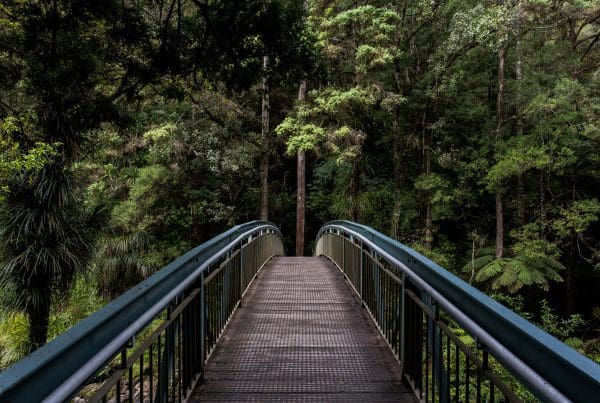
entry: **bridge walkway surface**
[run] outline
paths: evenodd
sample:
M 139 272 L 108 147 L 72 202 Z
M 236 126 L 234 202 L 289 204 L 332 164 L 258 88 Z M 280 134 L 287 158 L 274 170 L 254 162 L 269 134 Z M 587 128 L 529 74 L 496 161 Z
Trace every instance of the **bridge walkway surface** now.
M 242 305 L 235 313 L 206 364 L 204 380 L 195 390 L 190 401 L 324 401 L 417 401 L 414 395 L 401 381 L 401 369 L 397 360 L 340 271 L 328 259 L 311 257 L 277 257 L 266 264 L 243 298 Z

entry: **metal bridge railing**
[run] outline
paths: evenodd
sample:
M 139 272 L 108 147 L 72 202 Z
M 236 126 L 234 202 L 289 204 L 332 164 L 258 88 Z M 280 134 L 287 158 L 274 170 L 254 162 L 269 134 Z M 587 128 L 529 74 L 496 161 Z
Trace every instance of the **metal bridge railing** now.
M 0 373 L 0 402 L 66 401 L 78 396 L 88 401 L 148 401 L 152 402 L 185 401 L 202 375 L 204 365 L 246 290 L 262 266 L 272 257 L 284 254 L 280 231 L 268 222 L 256 221 L 237 226 L 190 251 L 26 358 Z
M 315 256 L 324 255 L 334 262 L 344 274 L 360 298 L 403 367 L 403 374 L 421 401 L 429 402 L 472 401 L 578 401 L 583 402 L 596 401 L 600 396 L 600 366 L 572 349 L 415 251 L 368 227 L 347 221 L 333 221 L 322 227 L 317 237 Z

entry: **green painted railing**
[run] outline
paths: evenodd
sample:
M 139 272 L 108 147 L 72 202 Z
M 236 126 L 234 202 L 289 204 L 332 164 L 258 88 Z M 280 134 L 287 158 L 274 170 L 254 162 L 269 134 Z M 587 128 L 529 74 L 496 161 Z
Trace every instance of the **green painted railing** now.
M 316 255 L 324 255 L 334 261 L 350 282 L 403 366 L 403 372 L 420 399 L 424 401 L 513 401 L 537 399 L 544 401 L 572 401 L 583 402 L 600 401 L 600 366 L 574 350 L 414 250 L 368 227 L 348 221 L 332 221 L 323 226 L 317 236 Z
M 255 221 L 235 227 L 188 252 L 32 354 L 0 373 L 0 402 L 66 401 L 78 395 L 92 401 L 116 400 L 143 401 L 147 400 L 160 402 L 185 399 L 201 376 L 203 367 L 206 360 L 246 289 L 264 263 L 273 256 L 284 254 L 280 231 L 269 222 Z
M 402 365 L 405 377 L 421 401 L 517 401 L 535 398 L 545 401 L 595 401 L 600 395 L 600 366 L 580 354 L 415 251 L 368 227 L 345 221 L 336 221 L 324 225 L 317 237 L 316 254 L 329 256 L 346 276 Z M 79 396 L 91 401 L 121 400 L 162 402 L 187 399 L 202 374 L 203 366 L 247 288 L 260 268 L 271 256 L 283 254 L 281 235 L 276 227 L 267 222 L 256 221 L 237 226 L 190 251 L 54 340 L 0 374 L 0 402 L 64 401 Z

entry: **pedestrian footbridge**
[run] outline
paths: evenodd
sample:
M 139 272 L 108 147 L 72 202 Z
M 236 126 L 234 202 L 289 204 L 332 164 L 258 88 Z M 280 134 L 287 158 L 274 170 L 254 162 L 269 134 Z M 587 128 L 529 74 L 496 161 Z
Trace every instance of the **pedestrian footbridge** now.
M 279 230 L 272 223 L 257 221 L 239 225 L 195 248 L 15 365 L 0 373 L 0 402 L 73 401 L 111 402 L 232 401 L 386 401 L 412 402 L 571 401 L 589 402 L 600 401 L 600 366 L 583 356 L 418 253 L 369 227 L 346 221 L 330 222 L 322 227 L 317 237 L 314 257 L 285 257 Z

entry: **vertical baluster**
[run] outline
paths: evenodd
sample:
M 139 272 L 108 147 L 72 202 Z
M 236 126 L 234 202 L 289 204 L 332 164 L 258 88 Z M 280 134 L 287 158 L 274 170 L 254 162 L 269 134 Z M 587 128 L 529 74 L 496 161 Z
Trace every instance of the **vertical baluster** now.
M 206 286 L 204 282 L 204 273 L 201 273 L 200 278 L 200 299 L 199 303 L 200 311 L 199 335 L 200 341 L 200 370 L 202 374 L 203 371 L 206 353 Z
M 478 401 L 480 401 L 481 395 L 481 385 L 483 382 L 483 372 L 488 370 L 488 360 L 489 360 L 487 348 L 483 347 L 483 353 L 482 351 L 483 359 L 482 367 L 478 372 Z
M 425 341 L 424 345 L 425 353 L 425 402 L 428 402 L 429 394 L 429 339 L 428 341 L 429 335 L 429 324 L 430 322 L 425 314 L 425 335 L 424 333 Z
M 177 383 L 178 401 L 181 402 L 182 396 L 183 381 L 182 370 L 182 364 L 183 366 L 182 359 L 183 359 L 182 350 L 183 345 L 182 342 L 182 335 L 184 323 L 182 320 L 181 314 L 177 321 L 178 325 L 177 340 L 177 352 L 178 370 Z
M 134 401 L 134 397 L 133 382 L 134 382 L 133 377 L 133 366 L 128 369 L 128 391 L 129 401 L 132 402 Z
M 432 379 L 431 390 L 432 402 L 435 402 L 436 393 L 439 380 L 438 374 L 439 360 L 439 353 L 438 355 L 439 348 L 437 336 L 437 325 L 434 318 L 434 320 L 430 320 L 431 328 L 431 332 L 429 336 L 431 337 L 431 354 L 430 356 L 432 361 L 431 368 L 431 381 Z
M 482 401 L 481 397 L 482 379 L 482 369 L 478 365 L 476 375 L 476 399 L 477 403 Z M 483 356 L 484 360 L 483 364 L 485 367 L 487 360 L 487 354 L 485 350 L 483 352 Z
M 466 370 L 465 377 L 465 402 L 471 401 L 470 400 L 470 363 L 469 358 L 465 353 L 465 372 Z
M 390 295 L 389 282 L 390 278 L 388 274 L 382 270 L 383 279 L 384 283 L 383 287 L 384 289 L 384 295 L 382 308 L 383 312 L 383 317 L 385 325 L 385 336 L 388 341 L 390 341 L 389 333 L 390 327 L 389 318 L 390 320 L 390 305 L 389 301 Z
M 167 372 L 170 379 L 167 380 L 167 385 L 170 383 L 170 387 L 167 386 L 167 397 L 169 396 L 169 392 L 171 392 L 171 401 L 174 402 L 176 394 L 176 356 L 177 358 L 175 347 L 176 347 L 175 332 L 176 331 L 175 326 L 176 322 L 172 321 L 167 328 L 167 338 L 165 341 L 165 347 L 167 351 L 168 368 Z M 172 314 L 172 308 L 170 308 L 169 318 Z
M 449 334 L 446 337 L 446 369 L 444 381 L 446 401 L 451 401 L 450 395 L 451 377 L 451 340 Z
M 174 402 L 176 401 L 177 384 L 176 381 L 176 371 L 177 365 L 176 361 L 177 355 L 175 348 L 176 347 L 175 326 L 176 322 L 172 322 L 170 326 L 171 332 L 169 339 L 169 359 L 171 375 L 171 401 Z
M 121 379 L 119 379 L 116 384 L 116 402 L 119 403 L 121 402 Z
M 149 395 L 150 403 L 153 403 L 154 399 L 154 379 L 153 358 L 154 342 L 152 342 L 149 347 Z
M 455 400 L 459 400 L 459 394 L 460 374 L 460 352 L 458 344 L 456 344 L 455 347 Z
M 164 373 L 164 369 L 162 365 L 161 366 L 162 360 L 162 356 L 164 355 L 161 348 L 161 344 L 162 334 L 158 334 L 157 351 L 157 388 L 155 400 L 157 401 L 161 401 L 161 396 L 158 394 L 161 393 L 164 388 L 163 383 L 166 376 Z
M 140 392 L 140 402 L 144 402 L 144 378 L 143 374 L 144 370 L 144 355 L 145 351 L 140 354 L 139 368 L 139 372 Z
M 133 382 L 134 384 L 133 373 L 133 364 L 128 370 L 128 391 L 129 401 L 132 402 L 134 401 L 134 387 Z

